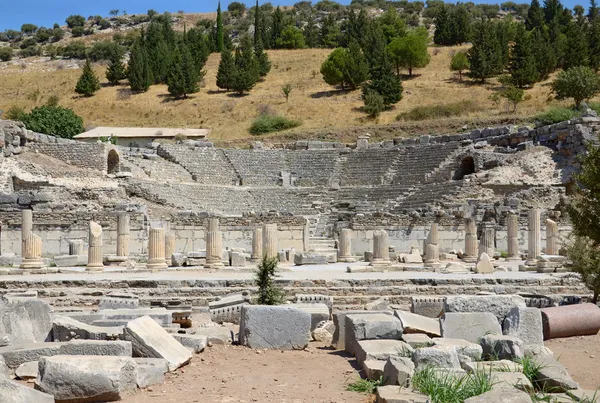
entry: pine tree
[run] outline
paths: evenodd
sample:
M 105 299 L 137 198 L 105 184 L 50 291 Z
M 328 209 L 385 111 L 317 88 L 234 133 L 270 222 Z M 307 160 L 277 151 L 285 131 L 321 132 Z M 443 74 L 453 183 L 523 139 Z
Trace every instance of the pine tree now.
M 241 41 L 240 47 L 236 48 L 235 59 L 235 66 L 232 83 L 232 89 L 241 95 L 246 92 L 249 92 L 260 78 L 259 71 L 259 65 L 255 57 L 255 55 L 250 38 L 244 37 Z
M 470 70 L 470 64 L 466 52 L 458 52 L 451 58 L 450 70 L 459 72 L 459 81 L 462 81 L 463 71 Z
M 566 37 L 567 39 L 563 64 L 563 69 L 568 69 L 572 67 L 583 66 L 589 65 L 588 42 L 588 38 L 586 37 L 586 33 L 583 26 L 575 22 L 571 22 L 568 27 Z
M 308 18 L 307 23 L 304 28 L 303 32 L 305 39 L 306 46 L 309 48 L 317 48 L 318 44 L 319 35 L 312 12 Z
M 424 67 L 430 62 L 430 56 L 427 49 L 429 39 L 427 30 L 424 28 L 413 30 L 404 37 L 396 38 L 388 45 L 388 51 L 395 61 L 398 75 L 399 75 L 399 68 L 403 67 L 409 70 L 409 76 L 412 76 L 413 69 Z
M 168 82 L 168 90 L 170 94 L 176 97 L 180 97 L 187 98 L 188 95 L 199 91 L 197 82 L 198 82 L 199 75 L 196 63 L 187 46 L 186 45 L 176 46 L 169 71 Z
M 82 73 L 76 85 L 75 90 L 77 93 L 83 95 L 87 97 L 94 95 L 94 93 L 100 89 L 100 83 L 98 78 L 94 72 L 91 65 L 89 59 L 86 59 L 86 62 L 83 68 Z
M 256 0 L 255 12 L 254 19 L 254 44 L 256 47 L 258 43 L 262 41 L 261 34 L 261 30 L 263 29 L 261 25 L 261 11 L 260 9 L 258 0 Z
M 348 57 L 343 71 L 345 77 L 344 81 L 348 84 L 351 90 L 358 88 L 364 82 L 367 80 L 369 73 L 369 69 L 366 58 L 357 41 L 353 40 L 348 49 Z
M 148 61 L 147 53 L 143 43 L 143 37 L 135 42 L 132 48 L 128 68 L 128 79 L 130 84 L 131 90 L 144 92 L 148 90 L 153 81 L 151 68 L 150 67 Z
M 502 66 L 502 51 L 499 43 L 495 35 L 495 31 L 491 22 L 487 21 L 483 21 L 474 25 L 474 32 L 472 40 L 473 46 L 468 50 L 468 55 L 470 66 L 470 76 L 479 80 L 483 83 L 486 79 L 498 74 Z
M 209 56 L 210 52 L 206 37 L 196 28 L 191 28 L 187 33 L 186 40 L 186 44 L 189 49 L 194 60 L 197 66 L 197 70 L 200 71 L 203 69 Z
M 380 62 L 380 55 L 384 54 L 386 51 L 387 44 L 385 36 L 382 29 L 377 20 L 369 20 L 364 30 L 362 42 L 360 46 L 362 48 L 366 58 L 369 69 L 376 67 Z
M 217 86 L 222 89 L 229 91 L 233 86 L 233 79 L 235 71 L 235 64 L 233 56 L 231 50 L 225 49 L 221 54 L 221 60 L 218 68 L 217 77 Z
M 283 14 L 279 6 L 275 10 L 272 15 L 271 36 L 271 44 L 275 47 L 278 41 L 281 37 L 284 27 Z
M 262 78 L 266 76 L 270 72 L 271 68 L 271 63 L 266 52 L 264 50 L 260 39 L 255 45 L 255 57 L 258 64 L 259 76 Z
M 469 13 L 464 5 L 458 5 L 450 15 L 451 22 L 450 27 L 450 36 L 452 45 L 464 43 L 469 41 L 470 35 L 470 31 L 471 23 Z
M 368 96 L 371 92 L 375 92 L 383 97 L 385 107 L 388 108 L 402 99 L 403 87 L 399 76 L 393 74 L 391 62 L 390 62 L 385 53 L 381 54 L 375 67 L 371 69 L 371 80 L 363 86 L 363 101 L 366 101 Z
M 597 71 L 600 69 L 600 18 L 595 11 L 596 17 L 589 23 L 588 38 L 589 60 L 590 67 Z M 592 14 L 592 11 L 590 7 L 590 14 Z
M 157 20 L 151 23 L 148 27 L 145 36 L 144 44 L 149 66 L 152 72 L 152 76 L 155 84 L 166 83 L 171 63 L 172 52 L 167 41 L 167 31 L 172 30 L 172 27 L 168 21 Z
M 127 78 L 126 70 L 124 64 L 123 64 L 121 55 L 115 52 L 111 57 L 106 73 L 106 77 L 112 85 L 118 85 L 121 80 Z
M 545 25 L 545 17 L 544 12 L 540 5 L 539 0 L 532 0 L 531 4 L 529 8 L 527 16 L 525 21 L 526 29 L 530 31 L 536 29 L 542 29 Z
M 217 11 L 217 17 L 216 40 L 216 48 L 218 52 L 219 52 L 223 51 L 224 47 L 224 39 L 223 22 L 220 2 L 219 0 Z
M 590 22 L 591 22 L 595 21 L 598 16 L 600 15 L 596 0 L 590 0 L 590 4 L 588 12 L 588 18 Z
M 534 84 L 539 78 L 539 74 L 537 68 L 536 61 L 532 51 L 530 36 L 523 25 L 519 25 L 510 57 L 509 68 L 511 75 L 511 83 L 517 87 L 522 88 Z
M 536 62 L 536 69 L 539 75 L 539 80 L 544 80 L 557 68 L 557 59 L 554 50 L 549 41 L 549 39 L 543 30 L 539 29 L 536 29 L 531 32 L 532 48 L 532 53 Z
M 450 16 L 447 8 L 443 3 L 439 8 L 439 9 L 435 18 L 435 26 L 434 43 L 438 45 L 448 45 L 452 44 L 451 38 L 452 34 L 451 31 Z

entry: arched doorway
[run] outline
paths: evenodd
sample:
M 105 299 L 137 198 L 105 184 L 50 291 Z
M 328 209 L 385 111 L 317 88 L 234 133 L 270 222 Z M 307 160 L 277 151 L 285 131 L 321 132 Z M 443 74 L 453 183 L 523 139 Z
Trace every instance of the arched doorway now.
M 111 149 L 108 154 L 107 163 L 107 170 L 108 174 L 114 174 L 118 172 L 119 172 L 119 155 L 116 150 L 112 149 Z
M 463 180 L 464 176 L 469 175 L 475 173 L 475 164 L 474 160 L 472 156 L 467 156 L 463 158 L 457 171 L 456 171 L 453 180 Z

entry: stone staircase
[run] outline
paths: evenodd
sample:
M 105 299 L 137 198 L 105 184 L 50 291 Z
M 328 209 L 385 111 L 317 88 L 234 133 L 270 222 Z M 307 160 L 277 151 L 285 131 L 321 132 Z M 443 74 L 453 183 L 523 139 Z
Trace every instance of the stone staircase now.
M 310 251 L 320 254 L 325 255 L 337 254 L 337 250 L 335 244 L 335 240 L 331 238 L 323 237 L 310 237 Z

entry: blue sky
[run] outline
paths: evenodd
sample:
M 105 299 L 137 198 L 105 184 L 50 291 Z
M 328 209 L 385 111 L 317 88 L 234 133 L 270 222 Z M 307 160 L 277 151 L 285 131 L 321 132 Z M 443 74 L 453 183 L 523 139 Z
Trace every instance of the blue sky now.
M 107 16 L 110 9 L 126 10 L 128 14 L 144 13 L 149 9 L 154 9 L 160 12 L 166 11 L 175 12 L 182 10 L 186 12 L 210 12 L 216 10 L 217 0 L 172 0 L 168 1 L 150 0 L 110 0 L 106 1 L 90 0 L 3 0 L 0 9 L 0 31 L 8 29 L 19 29 L 23 23 L 31 23 L 41 26 L 51 26 L 56 22 L 63 26 L 65 18 L 71 14 L 79 14 L 84 16 L 97 15 Z M 576 4 L 581 4 L 587 7 L 587 1 L 567 0 L 562 2 L 568 7 L 572 7 Z M 292 5 L 300 0 L 272 0 L 271 4 Z M 504 0 L 495 0 L 478 1 L 474 2 L 487 3 L 499 3 Z M 224 0 L 221 7 L 225 8 L 231 1 Z M 351 0 L 338 0 L 339 3 L 348 4 Z M 256 3 L 253 1 L 244 1 L 248 5 Z M 529 2 L 528 0 L 514 0 L 517 4 L 522 1 Z M 266 1 L 260 0 L 261 5 Z

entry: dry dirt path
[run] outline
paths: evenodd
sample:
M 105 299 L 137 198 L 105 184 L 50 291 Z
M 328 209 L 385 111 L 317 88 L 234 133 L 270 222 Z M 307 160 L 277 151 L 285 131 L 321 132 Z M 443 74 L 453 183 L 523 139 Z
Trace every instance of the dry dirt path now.
M 545 342 L 546 347 L 552 350 L 555 356 L 566 368 L 573 379 L 579 383 L 582 388 L 587 389 L 596 389 L 600 388 L 600 373 L 599 369 L 600 361 L 600 333 L 594 336 L 583 336 L 550 340 Z

